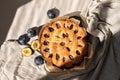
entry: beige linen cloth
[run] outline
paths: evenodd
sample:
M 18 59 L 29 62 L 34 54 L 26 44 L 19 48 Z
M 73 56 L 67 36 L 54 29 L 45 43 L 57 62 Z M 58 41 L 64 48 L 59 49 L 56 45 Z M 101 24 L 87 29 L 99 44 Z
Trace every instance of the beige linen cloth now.
M 25 5 L 21 6 L 17 11 L 13 22 L 9 31 L 5 42 L 2 45 L 0 49 L 0 80 L 120 80 L 120 33 L 120 0 L 69 0 L 33 0 Z M 81 14 L 86 17 L 86 19 L 88 23 L 87 31 L 93 36 L 98 38 L 97 40 L 93 38 L 91 42 L 94 46 L 93 55 L 92 59 L 88 60 L 88 62 L 86 65 L 86 69 L 70 73 L 50 73 L 45 70 L 44 65 L 38 66 L 37 67 L 34 63 L 34 58 L 40 54 L 37 52 L 29 57 L 25 57 L 21 56 L 21 51 L 22 47 L 16 42 L 11 42 L 6 40 L 10 39 L 16 39 L 22 34 L 26 33 L 27 29 L 31 27 L 38 26 L 39 26 L 49 21 L 48 17 L 47 17 L 46 13 L 48 9 L 54 8 L 54 7 L 58 8 L 60 11 L 60 15 L 58 16 L 62 16 L 72 12 L 81 11 Z

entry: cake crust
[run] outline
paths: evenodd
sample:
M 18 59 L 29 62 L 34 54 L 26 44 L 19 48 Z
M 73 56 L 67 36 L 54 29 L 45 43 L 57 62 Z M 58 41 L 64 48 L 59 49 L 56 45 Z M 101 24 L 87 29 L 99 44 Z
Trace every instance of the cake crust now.
M 46 61 L 48 63 L 46 64 L 51 64 L 57 67 L 62 68 L 68 68 L 72 67 L 77 64 L 81 62 L 83 59 L 85 55 L 87 43 L 84 38 L 88 35 L 87 34 L 86 30 L 83 26 L 79 26 L 80 22 L 81 21 L 76 21 L 76 20 L 71 18 L 71 19 L 67 17 L 61 17 L 63 18 L 59 18 L 55 19 L 49 23 L 47 23 L 47 24 L 43 26 L 43 28 L 39 34 L 39 41 L 41 44 L 41 48 L 40 46 L 41 53 Z

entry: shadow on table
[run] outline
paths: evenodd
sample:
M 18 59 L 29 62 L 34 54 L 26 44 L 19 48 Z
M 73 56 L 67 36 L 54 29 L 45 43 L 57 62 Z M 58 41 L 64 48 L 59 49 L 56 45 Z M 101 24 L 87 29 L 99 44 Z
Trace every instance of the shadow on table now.
M 15 15 L 16 11 L 18 8 L 19 7 L 25 4 L 30 1 L 32 0 L 6 0 L 8 1 L 4 0 L 1 0 L 0 5 L 0 46 L 2 44 L 5 39 L 7 34 L 12 22 Z

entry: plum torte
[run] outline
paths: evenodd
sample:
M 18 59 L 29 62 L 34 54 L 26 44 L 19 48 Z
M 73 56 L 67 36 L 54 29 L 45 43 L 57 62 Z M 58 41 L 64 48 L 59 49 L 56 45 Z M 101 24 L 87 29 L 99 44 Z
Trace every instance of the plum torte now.
M 40 48 L 41 52 L 41 53 L 48 64 L 52 64 L 57 67 L 62 68 L 68 68 L 72 67 L 77 64 L 81 63 L 81 62 L 83 59 L 85 55 L 87 43 L 84 38 L 88 35 L 87 34 L 86 29 L 82 26 L 78 26 L 80 25 L 76 22 L 77 21 L 71 18 L 59 18 L 52 21 L 53 22 L 47 23 L 47 24 L 43 26 L 42 30 L 39 34 L 39 39 L 41 46 Z

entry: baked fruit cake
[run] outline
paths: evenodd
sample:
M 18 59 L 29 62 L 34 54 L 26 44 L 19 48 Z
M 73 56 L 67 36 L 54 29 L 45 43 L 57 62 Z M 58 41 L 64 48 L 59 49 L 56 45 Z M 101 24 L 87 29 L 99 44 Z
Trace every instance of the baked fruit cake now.
M 48 23 L 45 25 L 43 27 L 40 33 L 39 34 L 39 41 L 41 45 L 40 49 L 41 53 L 47 64 L 52 64 L 52 65 L 57 67 L 60 68 L 70 68 L 78 64 L 80 64 L 86 54 L 87 43 L 84 38 L 88 35 L 87 34 L 86 29 L 82 26 L 78 25 L 80 24 L 80 21 L 73 19 L 75 18 L 64 17 L 63 18 L 59 18 L 55 19 L 49 23 Z

